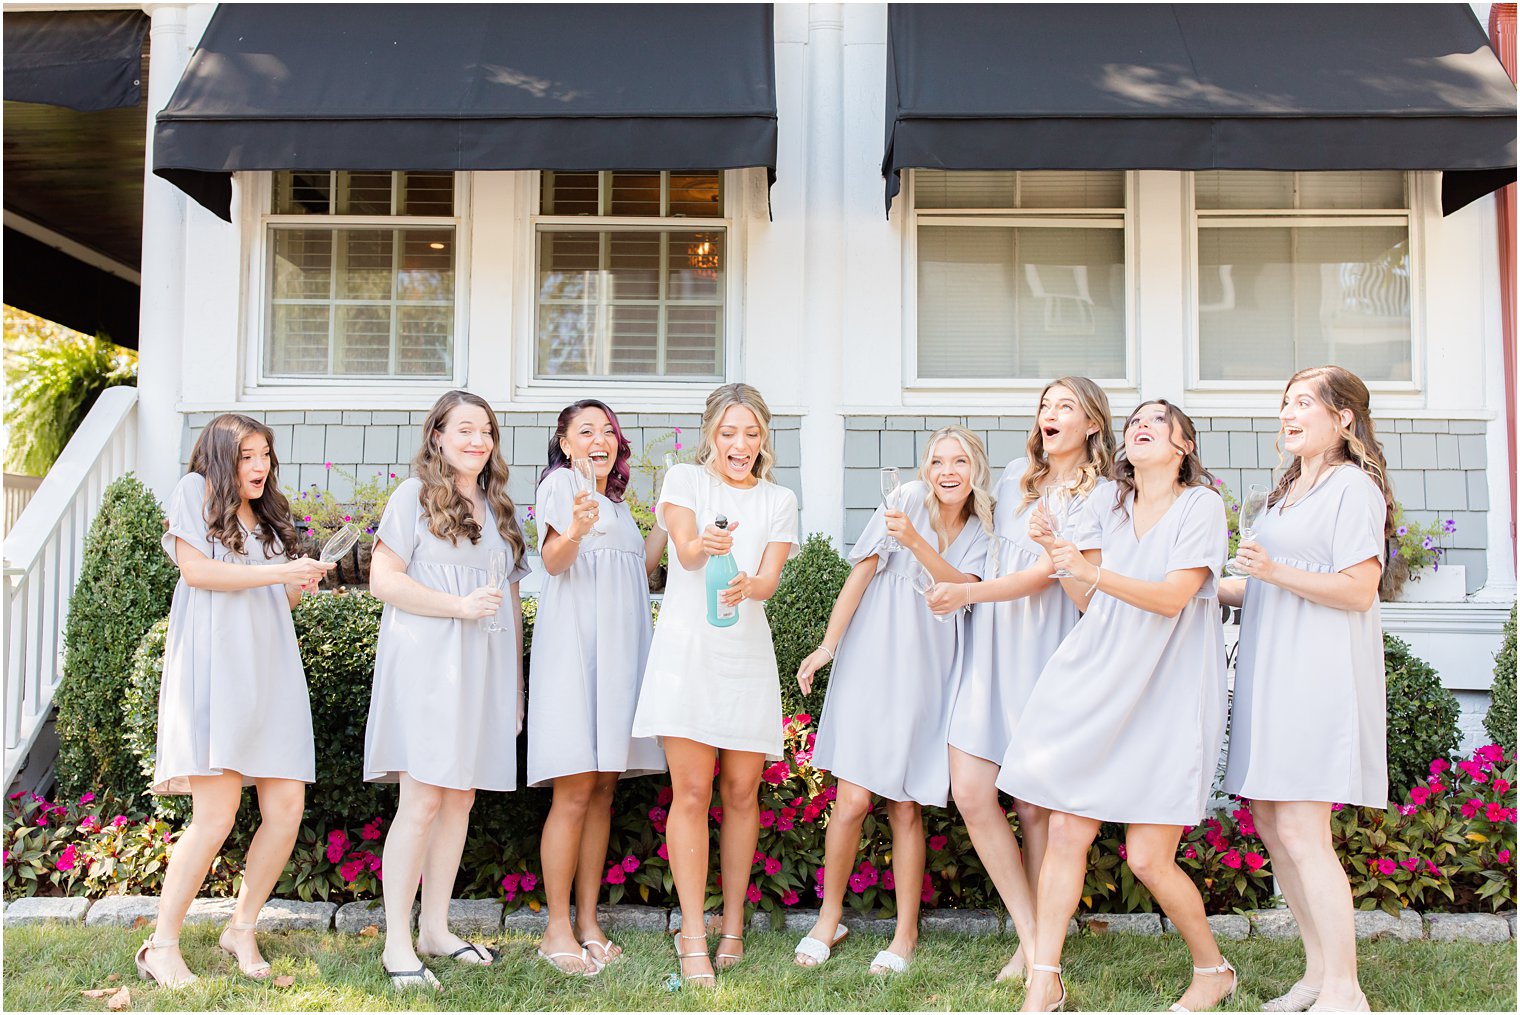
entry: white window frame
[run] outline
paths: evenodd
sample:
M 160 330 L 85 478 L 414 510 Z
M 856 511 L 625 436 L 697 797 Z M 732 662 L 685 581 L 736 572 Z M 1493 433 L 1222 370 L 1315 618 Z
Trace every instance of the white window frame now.
M 921 225 L 939 225 L 1054 228 L 1067 227 L 1123 229 L 1124 237 L 1124 377 L 1092 378 L 1107 390 L 1132 390 L 1137 387 L 1138 367 L 1135 228 L 1136 173 L 1124 171 L 1125 206 L 1121 209 L 1062 208 L 1044 209 L 919 209 L 916 204 L 916 170 L 906 170 L 902 197 L 907 225 L 903 242 L 903 393 L 933 398 L 946 394 L 966 395 L 1019 393 L 1037 395 L 1049 381 L 1049 377 L 1011 378 L 925 378 L 918 373 L 918 230 Z
M 244 395 L 305 395 L 318 388 L 328 395 L 336 387 L 362 392 L 366 400 L 392 395 L 416 400 L 419 391 L 436 392 L 442 386 L 463 387 L 468 369 L 468 329 L 470 298 L 470 253 L 471 173 L 454 172 L 454 215 L 446 216 L 279 215 L 270 212 L 274 172 L 239 173 L 241 206 L 240 223 L 243 234 L 243 376 L 239 387 Z M 305 225 L 309 227 L 453 228 L 455 239 L 455 271 L 452 367 L 449 375 L 425 377 L 355 377 L 343 375 L 271 376 L 265 372 L 265 353 L 268 337 L 273 250 L 270 241 L 270 225 Z
M 1380 226 L 1407 227 L 1410 255 L 1410 379 L 1406 381 L 1365 381 L 1371 394 L 1415 396 L 1424 390 L 1426 340 L 1424 242 L 1424 221 L 1439 204 L 1436 173 L 1404 172 L 1406 207 L 1389 209 L 1239 209 L 1199 210 L 1196 199 L 1196 174 L 1189 171 L 1184 189 L 1187 255 L 1188 313 L 1188 391 L 1207 396 L 1248 395 L 1250 405 L 1260 405 L 1262 393 L 1279 394 L 1287 377 L 1263 381 L 1204 379 L 1201 375 L 1201 324 L 1199 308 L 1200 277 L 1198 236 L 1204 220 L 1219 223 L 1220 227 L 1257 226 L 1285 228 L 1296 226 Z
M 547 215 L 539 213 L 542 172 L 520 172 L 516 199 L 521 227 L 517 229 L 517 262 L 521 267 L 515 272 L 513 329 L 514 373 L 520 379 L 513 393 L 520 398 L 563 398 L 567 393 L 584 392 L 589 386 L 616 393 L 624 402 L 667 397 L 688 398 L 745 374 L 742 360 L 746 258 L 746 220 L 754 204 L 754 176 L 764 170 L 720 170 L 725 215 L 708 218 L 691 217 Z M 537 341 L 538 236 L 540 229 L 598 232 L 626 229 L 635 231 L 722 230 L 726 255 L 721 376 L 680 379 L 650 375 L 548 378 L 535 377 Z

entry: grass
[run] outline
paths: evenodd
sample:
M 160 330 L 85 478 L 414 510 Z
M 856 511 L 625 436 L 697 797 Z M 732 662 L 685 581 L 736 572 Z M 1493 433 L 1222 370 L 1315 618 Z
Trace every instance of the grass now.
M 717 990 L 669 992 L 664 984 L 676 967 L 670 937 L 649 932 L 617 934 L 628 958 L 591 980 L 565 978 L 534 957 L 536 939 L 515 933 L 499 940 L 504 955 L 496 970 L 481 970 L 430 959 L 447 990 L 441 995 L 391 993 L 378 965 L 382 939 L 335 933 L 300 932 L 260 935 L 275 975 L 294 975 L 296 984 L 284 989 L 243 979 L 215 945 L 217 927 L 197 926 L 183 930 L 187 960 L 204 978 L 184 991 L 171 992 L 138 982 L 131 958 L 146 931 L 111 928 L 18 927 L 4 929 L 4 1010 L 105 1010 L 105 1001 L 83 997 L 82 990 L 123 984 L 132 988 L 132 1009 L 250 1011 L 315 1010 L 587 1010 L 678 1011 L 1013 1010 L 1022 1001 L 1022 987 L 992 982 L 1011 946 L 1011 939 L 926 934 L 909 972 L 889 979 L 867 974 L 867 961 L 887 939 L 860 934 L 841 946 L 824 969 L 809 972 L 791 964 L 791 935 L 751 933 L 745 963 L 719 977 Z M 1361 945 L 1362 985 L 1376 1010 L 1513 1011 L 1516 1003 L 1516 949 L 1511 945 L 1379 941 Z M 1069 942 L 1065 958 L 1072 1006 L 1078 1010 L 1161 1011 L 1186 987 L 1190 959 L 1180 939 L 1084 935 Z M 1226 954 L 1243 973 L 1241 992 L 1224 1010 L 1250 1011 L 1290 987 L 1301 966 L 1299 944 L 1255 939 L 1224 943 Z

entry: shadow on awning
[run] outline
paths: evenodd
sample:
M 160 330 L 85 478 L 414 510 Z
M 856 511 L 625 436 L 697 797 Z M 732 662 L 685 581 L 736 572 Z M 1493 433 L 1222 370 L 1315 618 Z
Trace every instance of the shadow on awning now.
M 777 136 L 772 9 L 770 5 L 306 4 L 220 4 L 168 105 L 157 117 L 153 170 L 225 220 L 230 217 L 231 172 L 292 169 L 475 170 L 705 170 L 765 166 L 775 182 Z
M 1516 93 L 1469 5 L 1233 4 L 1032 4 L 942 5 L 892 4 L 889 9 L 886 139 L 883 165 L 888 213 L 904 168 L 1007 170 L 1443 170 L 1443 209 L 1447 214 L 1516 179 Z
M 140 69 L 149 19 L 141 10 L 111 11 L 95 10 L 6 13 L 3 20 L 4 54 L 4 100 L 61 106 L 84 112 L 136 106 L 142 96 Z

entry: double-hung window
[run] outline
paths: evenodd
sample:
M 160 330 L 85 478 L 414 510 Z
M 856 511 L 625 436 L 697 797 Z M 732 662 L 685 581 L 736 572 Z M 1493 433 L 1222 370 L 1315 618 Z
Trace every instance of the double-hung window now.
M 1055 376 L 1078 374 L 1113 381 L 1128 377 L 1126 234 L 1126 174 L 1116 171 L 945 171 L 918 169 L 912 172 L 916 275 L 916 332 L 913 375 L 919 384 L 1039 384 Z
M 283 171 L 272 174 L 268 215 L 264 216 L 266 268 L 260 373 L 264 379 L 440 380 L 454 378 L 459 228 L 454 174 L 447 172 L 337 171 Z
M 1410 382 L 1413 376 L 1410 211 L 1403 171 L 1338 172 L 1208 171 L 1194 174 L 1194 192 L 1197 226 L 1197 383 L 1203 386 L 1277 384 L 1301 368 L 1330 363 L 1340 364 L 1370 382 Z
M 533 376 L 538 379 L 642 379 L 711 382 L 724 378 L 729 229 L 722 172 L 545 172 L 541 174 L 534 234 L 536 266 Z

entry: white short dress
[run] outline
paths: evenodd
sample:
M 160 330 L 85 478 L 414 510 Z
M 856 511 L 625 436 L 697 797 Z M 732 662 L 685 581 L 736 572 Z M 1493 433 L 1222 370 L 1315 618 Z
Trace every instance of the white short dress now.
M 878 509 L 849 554 L 852 565 L 876 554 L 876 569 L 839 644 L 830 673 L 811 764 L 887 799 L 943 808 L 949 797 L 949 761 L 945 746 L 964 622 L 962 611 L 938 621 L 912 583 L 922 566 L 910 550 L 882 551 L 887 535 L 884 505 Z M 979 578 L 984 574 L 989 537 L 974 514 L 941 555 L 950 566 Z M 916 530 L 932 543 L 935 538 L 925 500 L 928 484 L 915 480 L 903 485 L 896 499 Z
M 1310 800 L 1382 808 L 1387 806 L 1386 698 L 1383 645 L 1379 602 L 1360 612 L 1319 605 L 1278 586 L 1251 579 L 1245 587 L 1224 792 L 1269 801 Z M 1335 573 L 1370 559 L 1384 560 L 1386 502 L 1376 483 L 1352 463 L 1337 466 L 1285 512 L 1280 502 L 1263 514 L 1253 536 L 1275 561 L 1315 573 Z
M 664 601 L 655 630 L 633 725 L 634 737 L 680 737 L 723 749 L 758 752 L 779 760 L 783 747 L 781 702 L 776 659 L 763 602 L 745 601 L 738 606 L 739 621 L 726 629 L 708 624 L 704 569 L 686 570 L 672 549 Z M 740 572 L 755 574 L 770 543 L 787 543 L 789 558 L 799 552 L 797 498 L 789 489 L 763 480 L 747 490 L 731 486 L 702 466 L 681 463 L 667 472 L 655 511 L 660 525 L 668 529 L 665 511 L 671 505 L 694 511 L 699 532 L 721 514 L 738 523 L 732 553 Z
M 1017 600 L 977 604 L 966 622 L 965 649 L 960 655 L 956 691 L 949 729 L 949 744 L 962 752 L 1000 764 L 1009 748 L 1012 729 L 1046 664 L 1081 616 L 1056 579 L 1040 592 Z M 1025 457 L 1011 461 L 995 488 L 995 531 L 1000 540 L 997 573 L 1003 576 L 1025 570 L 1045 559 L 1044 549 L 1028 535 L 1029 520 L 1038 501 L 1025 502 L 1021 483 L 1029 463 Z M 1062 535 L 1083 550 L 1099 547 L 1100 529 L 1085 522 L 1093 516 L 1081 509 L 1087 498 L 1079 498 L 1072 510 L 1073 522 Z M 1098 493 L 1111 484 L 1101 479 L 1093 492 Z
M 544 787 L 560 776 L 589 772 L 617 772 L 629 777 L 662 772 L 666 768 L 663 752 L 655 738 L 632 738 L 631 729 L 652 635 L 644 539 L 627 505 L 594 492 L 600 513 L 595 532 L 583 536 L 574 561 L 564 573 L 549 577 L 538 600 L 528 684 L 528 785 Z M 550 528 L 562 533 L 571 527 L 576 484 L 572 470 L 557 468 L 539 484 L 535 502 L 541 548 Z
M 1101 525 L 1102 571 L 1156 583 L 1173 571 L 1202 567 L 1210 573 L 1197 593 L 1175 618 L 1136 608 L 1099 590 L 1088 610 L 1053 655 L 1038 680 L 1015 727 L 996 785 L 1017 799 L 1058 811 L 1115 823 L 1195 824 L 1203 818 L 1219 759 L 1227 708 L 1223 631 L 1217 602 L 1217 576 L 1228 548 L 1223 500 L 1210 488 L 1188 487 L 1144 536 L 1136 537 L 1131 515 L 1113 510 L 1119 487 L 1115 483 L 1089 499 L 1087 508 Z
M 397 782 L 403 771 L 419 782 L 448 789 L 509 791 L 517 789 L 516 736 L 521 731 L 519 670 L 522 646 L 516 635 L 510 594 L 497 614 L 503 630 L 487 632 L 483 621 L 420 616 L 386 604 L 382 613 L 366 733 L 363 771 L 366 782 Z M 479 543 L 462 538 L 455 544 L 432 534 L 420 502 L 422 481 L 411 477 L 393 491 L 375 538 L 405 562 L 407 575 L 426 587 L 462 597 L 489 583 L 489 553 L 494 550 L 512 551 L 500 534 L 489 506 Z M 530 569 L 522 558 L 510 566 L 504 588 L 526 576 Z
M 159 700 L 154 794 L 189 794 L 189 776 L 214 776 L 230 771 L 242 774 L 245 787 L 260 778 L 283 778 L 310 783 L 315 780 L 314 743 L 308 691 L 285 586 L 282 582 L 239 591 L 215 591 L 190 587 L 181 576 L 171 606 Z M 254 567 L 284 564 L 289 559 L 280 547 L 268 558 L 258 536 L 245 530 L 243 555 L 210 538 L 205 513 L 207 486 L 204 476 L 191 472 L 180 479 L 171 494 L 168 509 L 169 530 L 161 538 L 166 553 L 178 564 L 177 538 L 211 559 Z

